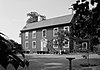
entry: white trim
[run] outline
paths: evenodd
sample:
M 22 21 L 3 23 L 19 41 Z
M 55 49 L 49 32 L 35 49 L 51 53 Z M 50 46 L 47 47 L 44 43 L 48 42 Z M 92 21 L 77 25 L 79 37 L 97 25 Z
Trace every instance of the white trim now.
M 28 41 L 25 41 L 25 49 L 29 49 L 29 43 Z M 27 43 L 28 45 L 26 45 Z
M 63 48 L 69 48 L 69 40 L 67 46 L 63 46 Z M 70 39 L 68 38 L 67 38 L 68 40 Z M 65 39 L 65 41 L 66 41 L 66 40 Z
M 25 32 L 25 39 L 28 39 L 29 33 L 30 32 Z
M 71 27 L 68 26 L 64 26 L 64 30 L 66 30 L 67 27 L 68 31 L 68 33 L 70 29 L 69 28 Z
M 36 31 L 32 31 L 32 39 L 36 38 Z M 34 34 L 35 32 L 35 36 L 33 36 Z
M 41 50 L 42 52 L 44 47 L 45 48 L 47 44 L 47 39 L 44 38 L 40 40 L 41 42 Z
M 87 49 L 87 42 L 82 42 L 82 49 L 83 47 L 83 45 L 86 44 L 86 47 L 84 49 Z
M 53 28 L 53 37 L 57 37 L 58 36 L 54 34 L 58 32 L 58 27 L 55 28 Z M 55 29 L 57 29 L 57 32 L 55 32 Z
M 42 31 L 42 36 L 43 38 L 46 37 L 47 33 L 47 31 L 48 30 L 44 29 Z M 43 31 L 45 31 L 45 36 L 43 36 Z
M 69 48 L 69 40 L 67 46 L 63 46 L 63 48 Z
M 36 48 L 36 41 L 32 41 L 32 48 Z M 35 42 L 35 46 L 33 46 L 33 42 Z
M 53 42 L 53 48 L 58 48 L 58 45 L 56 46 L 54 45 L 54 41 L 56 41 L 56 39 L 54 39 Z M 58 44 L 58 40 L 57 43 Z

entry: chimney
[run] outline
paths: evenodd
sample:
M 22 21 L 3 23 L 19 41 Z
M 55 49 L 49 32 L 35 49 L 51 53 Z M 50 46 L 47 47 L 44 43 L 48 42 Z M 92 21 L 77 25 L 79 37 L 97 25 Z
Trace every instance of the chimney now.
M 46 16 L 40 15 L 38 17 L 38 21 L 41 21 L 46 20 Z

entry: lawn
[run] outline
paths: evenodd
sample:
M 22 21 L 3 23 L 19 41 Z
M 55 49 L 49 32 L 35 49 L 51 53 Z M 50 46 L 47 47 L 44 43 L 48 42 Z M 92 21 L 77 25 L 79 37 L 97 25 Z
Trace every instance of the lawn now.
M 23 68 L 19 67 L 18 70 L 67 70 L 69 67 L 69 61 L 65 58 L 29 58 L 28 56 L 28 58 L 30 62 L 30 64 L 28 68 L 27 67 Z M 82 64 L 87 63 L 87 60 L 85 59 L 75 59 L 75 61 L 74 59 L 72 63 L 73 69 L 77 70 L 81 70 L 82 68 L 83 67 L 79 65 Z M 94 58 L 90 59 L 90 64 L 91 64 L 95 65 L 94 64 L 98 65 L 97 68 L 99 68 L 95 70 L 100 70 L 100 59 L 92 59 Z M 10 64 L 7 69 L 8 70 L 14 70 L 14 69 Z M 0 70 L 4 70 L 1 66 L 0 69 Z

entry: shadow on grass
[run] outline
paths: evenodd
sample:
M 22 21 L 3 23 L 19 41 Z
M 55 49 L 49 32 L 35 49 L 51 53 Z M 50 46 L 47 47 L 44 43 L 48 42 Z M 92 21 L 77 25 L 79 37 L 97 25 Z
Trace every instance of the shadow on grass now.
M 41 58 L 43 59 L 39 58 L 41 59 L 31 59 L 30 64 L 28 68 L 27 67 L 23 68 L 19 67 L 18 70 L 67 70 L 69 67 L 69 61 L 67 59 L 61 58 L 62 59 L 54 58 L 50 59 L 52 58 L 43 58 L 45 59 Z M 73 60 L 72 63 L 72 68 L 76 70 L 81 70 L 83 66 L 80 64 L 84 64 L 83 65 L 87 63 L 87 60 L 85 59 L 76 59 L 78 60 Z M 90 64 L 95 66 L 96 65 L 100 66 L 100 59 L 90 59 Z M 10 64 L 7 68 L 7 70 L 14 70 L 13 66 L 11 65 Z M 0 70 L 5 70 L 1 67 L 0 65 Z

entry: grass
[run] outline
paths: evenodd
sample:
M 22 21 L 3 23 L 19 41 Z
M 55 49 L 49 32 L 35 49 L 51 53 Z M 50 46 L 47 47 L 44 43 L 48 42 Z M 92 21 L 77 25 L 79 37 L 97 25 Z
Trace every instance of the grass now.
M 19 67 L 18 70 L 67 70 L 69 67 L 69 61 L 67 59 L 63 58 L 29 58 L 28 56 L 28 58 L 30 62 L 30 64 L 28 68 L 24 67 L 26 68 L 23 68 Z M 87 62 L 87 60 L 85 59 L 76 59 L 78 60 L 73 60 L 72 63 L 72 67 L 76 70 L 81 70 L 82 68 L 83 67 L 79 65 L 82 64 L 88 63 Z M 92 64 L 96 65 L 94 64 L 99 65 L 97 66 L 98 70 L 100 70 L 100 59 L 90 59 L 90 64 Z M 13 70 L 15 69 L 11 66 L 13 65 L 9 65 L 7 69 L 8 70 Z M 1 66 L 0 69 L 0 70 L 4 70 Z

